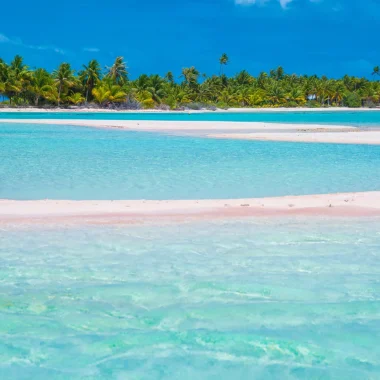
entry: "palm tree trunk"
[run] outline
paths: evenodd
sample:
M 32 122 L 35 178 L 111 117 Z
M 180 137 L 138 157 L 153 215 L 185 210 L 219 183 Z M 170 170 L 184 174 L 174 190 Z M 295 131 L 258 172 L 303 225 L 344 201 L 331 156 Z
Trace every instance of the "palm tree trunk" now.
M 60 83 L 59 87 L 58 102 L 58 108 L 60 106 L 60 102 L 61 90 L 62 84 Z
M 86 105 L 88 102 L 88 96 L 89 90 L 89 86 L 87 86 L 86 93 Z

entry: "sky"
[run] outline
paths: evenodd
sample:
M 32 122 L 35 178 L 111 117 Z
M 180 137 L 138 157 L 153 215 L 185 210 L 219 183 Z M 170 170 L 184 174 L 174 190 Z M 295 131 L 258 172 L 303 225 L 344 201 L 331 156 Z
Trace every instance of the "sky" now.
M 230 76 L 244 69 L 255 75 L 262 71 L 268 71 L 281 65 L 287 73 L 326 75 L 332 77 L 339 77 L 345 74 L 370 77 L 373 67 L 380 64 L 380 0 L 142 0 L 122 0 L 117 2 L 100 0 L 66 0 L 61 2 L 20 0 L 16 3 L 10 1 L 1 3 L 0 44 L 0 57 L 8 62 L 17 54 L 21 54 L 31 68 L 42 66 L 51 71 L 63 61 L 70 62 L 76 70 L 93 58 L 98 59 L 103 66 L 111 65 L 116 56 L 123 56 L 127 62 L 132 79 L 143 73 L 164 75 L 169 70 L 178 76 L 183 67 L 195 66 L 200 72 L 211 75 L 219 72 L 219 56 L 226 52 L 230 60 L 225 72 Z

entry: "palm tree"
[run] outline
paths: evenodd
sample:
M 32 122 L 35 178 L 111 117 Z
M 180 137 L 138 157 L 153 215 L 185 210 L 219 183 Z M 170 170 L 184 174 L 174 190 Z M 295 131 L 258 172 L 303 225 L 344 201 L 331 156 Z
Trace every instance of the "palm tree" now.
M 83 64 L 83 69 L 79 74 L 79 75 L 85 86 L 86 90 L 85 102 L 88 103 L 88 98 L 89 96 L 92 92 L 92 90 L 100 80 L 101 78 L 101 68 L 99 62 L 96 60 L 91 60 L 88 64 L 87 66 Z
M 70 64 L 68 63 L 62 63 L 53 73 L 54 82 L 55 82 L 58 88 L 58 106 L 60 105 L 61 99 L 62 90 L 66 87 L 72 87 L 75 81 L 74 72 L 71 68 Z
M 4 101 L 4 96 L 6 85 L 5 87 L 5 83 L 1 82 L 0 83 L 0 94 L 2 97 Z
M 148 90 L 151 94 L 154 101 L 159 104 L 161 103 L 162 99 L 165 95 L 165 91 L 163 87 L 164 85 L 164 80 L 158 75 L 152 75 L 149 79 L 149 85 Z
M 45 93 L 51 90 L 53 83 L 52 79 L 49 74 L 45 69 L 40 68 L 36 70 L 32 73 L 32 74 L 30 86 L 29 90 L 33 93 L 34 97 L 34 106 L 38 106 L 40 98 L 44 96 Z
M 295 86 L 290 87 L 287 97 L 290 102 L 294 102 L 298 104 L 303 104 L 306 102 L 303 90 L 301 86 L 293 85 Z
M 98 87 L 97 87 L 92 90 L 92 94 L 94 97 L 95 102 L 99 104 L 99 105 L 103 105 L 109 100 L 109 96 L 110 92 L 109 91 L 106 87 L 100 86 Z
M 6 75 L 5 82 L 5 92 L 12 104 L 12 98 L 15 97 L 18 101 L 22 93 L 26 94 L 25 93 L 30 82 L 31 74 L 27 66 L 23 63 L 23 59 L 20 55 L 16 55 L 9 66 L 2 65 L 2 75 Z
M 279 66 L 276 70 L 276 79 L 279 80 L 283 79 L 284 75 L 284 68 L 283 70 L 282 66 Z
M 238 85 L 245 86 L 252 84 L 254 81 L 253 77 L 245 70 L 243 70 L 235 76 L 235 81 L 236 81 Z
M 257 79 L 257 83 L 260 88 L 265 89 L 266 84 L 268 80 L 268 74 L 265 72 L 261 72 L 258 77 Z
M 53 86 L 45 92 L 44 93 L 43 95 L 45 99 L 46 99 L 51 103 L 55 105 L 58 105 L 61 99 L 61 96 L 60 96 L 56 87 L 57 86 Z
M 12 61 L 9 67 L 10 70 L 17 76 L 18 76 L 23 72 L 29 68 L 23 63 L 23 59 L 21 56 L 17 55 L 16 55 Z
M 219 59 L 220 67 L 220 75 L 223 74 L 223 66 L 227 65 L 229 61 L 229 58 L 226 53 L 223 53 Z
M 266 99 L 267 101 L 265 91 L 261 89 L 257 89 L 254 93 L 249 96 L 249 105 L 252 106 L 261 106 L 265 103 Z
M 332 96 L 332 101 L 336 103 L 337 105 L 341 105 L 342 102 L 347 91 L 346 87 L 344 85 L 341 81 L 337 81 L 334 86 Z
M 85 100 L 85 99 L 81 93 L 74 93 L 67 97 L 68 102 L 73 104 L 76 105 L 83 103 Z
M 247 86 L 240 86 L 238 89 L 237 100 L 239 104 L 240 105 L 245 107 L 249 105 L 250 105 L 250 98 L 252 94 L 252 89 Z
M 270 82 L 266 87 L 266 96 L 269 101 L 272 105 L 279 105 L 283 104 L 286 100 L 286 95 L 284 90 L 278 82 L 271 80 L 274 82 Z
M 224 66 L 228 64 L 228 56 L 224 54 L 219 58 L 220 74 L 207 77 L 204 73 L 200 82 L 200 72 L 194 67 L 182 68 L 182 83 L 176 83 L 170 70 L 165 76 L 141 74 L 136 80 L 129 81 L 126 65 L 122 57 L 118 57 L 103 77 L 100 65 L 95 59 L 83 66 L 81 71 L 75 74 L 69 63 L 63 63 L 51 74 L 41 68 L 30 70 L 21 56 L 16 56 L 9 64 L 0 58 L 0 95 L 7 97 L 12 105 L 31 104 L 37 106 L 41 103 L 59 105 L 63 103 L 78 104 L 92 101 L 102 106 L 108 103 L 116 104 L 124 101 L 128 98 L 138 100 L 144 108 L 151 108 L 159 104 L 165 104 L 173 109 L 192 102 L 200 102 L 204 104 L 227 106 L 234 105 L 252 107 L 270 106 L 275 107 L 280 105 L 293 106 L 297 105 L 301 106 L 311 100 L 310 106 L 352 104 L 357 105 L 361 103 L 367 105 L 378 104 L 380 100 L 380 81 L 371 81 L 367 79 L 346 75 L 340 79 L 330 79 L 325 76 L 286 74 L 281 66 L 267 73 L 263 72 L 254 77 L 244 70 L 232 77 L 227 77 L 223 72 Z M 380 76 L 380 67 L 376 66 L 371 74 Z
M 170 71 L 169 70 L 165 76 L 165 78 L 170 84 L 174 84 L 174 76 L 172 72 Z
M 153 100 L 151 92 L 150 92 L 146 90 L 142 92 L 137 96 L 137 100 L 142 104 L 144 108 L 150 108 L 154 107 L 155 103 L 155 101 Z
M 139 76 L 135 82 L 134 80 L 133 86 L 137 94 L 141 93 L 147 90 L 150 85 L 149 79 L 148 75 L 144 74 L 143 74 Z
M 114 82 L 115 84 L 122 85 L 126 83 L 128 79 L 128 73 L 126 63 L 124 62 L 124 58 L 120 56 L 116 58 L 114 64 L 110 67 L 106 67 L 108 71 L 107 76 L 111 78 Z
M 185 78 L 184 79 L 184 83 L 190 87 L 194 87 L 197 83 L 199 75 L 199 71 L 194 68 L 196 67 L 193 66 L 189 68 L 183 68 L 182 71 L 181 77 Z
M 104 105 L 107 102 L 114 103 L 118 103 L 126 101 L 127 96 L 126 92 L 122 90 L 122 89 L 119 85 L 115 85 L 110 82 L 106 81 L 97 87 L 92 90 L 92 93 L 96 102 L 100 105 Z
M 119 85 L 114 85 L 110 87 L 109 88 L 109 101 L 113 103 L 118 103 L 127 101 L 126 100 L 127 94 L 123 91 Z
M 218 101 L 222 103 L 222 105 L 224 105 L 231 106 L 236 104 L 238 100 L 237 96 L 238 95 L 231 90 L 224 89 L 218 96 Z

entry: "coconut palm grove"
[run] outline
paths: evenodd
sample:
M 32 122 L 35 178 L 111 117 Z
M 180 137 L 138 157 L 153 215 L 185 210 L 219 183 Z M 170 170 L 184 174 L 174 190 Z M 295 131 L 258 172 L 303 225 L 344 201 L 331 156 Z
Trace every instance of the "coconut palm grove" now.
M 380 101 L 380 70 L 378 66 L 373 69 L 372 80 L 346 75 L 339 79 L 335 79 L 313 75 L 297 75 L 288 73 L 280 66 L 267 72 L 261 72 L 256 78 L 244 69 L 231 78 L 224 75 L 224 66 L 228 64 L 229 58 L 224 52 L 219 59 L 219 75 L 207 76 L 201 73 L 194 67 L 183 68 L 181 76 L 176 78 L 170 70 L 165 76 L 141 74 L 136 80 L 129 79 L 128 67 L 123 57 L 117 57 L 111 66 L 103 66 L 96 60 L 92 60 L 78 71 L 74 70 L 70 63 L 61 63 L 52 73 L 42 68 L 31 69 L 18 54 L 9 64 L 0 58 L 0 94 L 2 98 L 0 105 L 7 106 L 57 107 L 80 106 L 119 109 L 189 109 L 241 107 L 341 107 L 376 107 Z

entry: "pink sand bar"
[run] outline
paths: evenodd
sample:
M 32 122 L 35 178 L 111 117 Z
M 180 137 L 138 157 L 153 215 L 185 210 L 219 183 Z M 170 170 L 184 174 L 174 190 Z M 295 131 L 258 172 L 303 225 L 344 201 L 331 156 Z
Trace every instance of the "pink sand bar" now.
M 305 131 L 301 132 L 292 132 L 254 133 L 234 133 L 208 134 L 207 136 L 211 138 L 248 140 L 269 141 L 303 142 L 316 143 L 327 143 L 350 144 L 380 145 L 380 131 L 361 131 L 357 130 L 343 131 L 327 131 L 319 130 L 321 131 L 309 132 Z
M 50 200 L 30 201 L 0 200 L 0 222 L 25 222 L 29 221 L 46 223 L 53 222 L 88 222 L 109 224 L 116 223 L 131 223 L 151 219 L 178 220 L 228 218 L 272 216 L 288 216 L 292 215 L 345 217 L 380 216 L 380 192 L 363 192 L 359 193 L 343 193 L 319 195 L 293 196 L 266 198 L 231 199 L 217 200 L 164 200 L 160 201 L 150 200 L 88 201 Z

